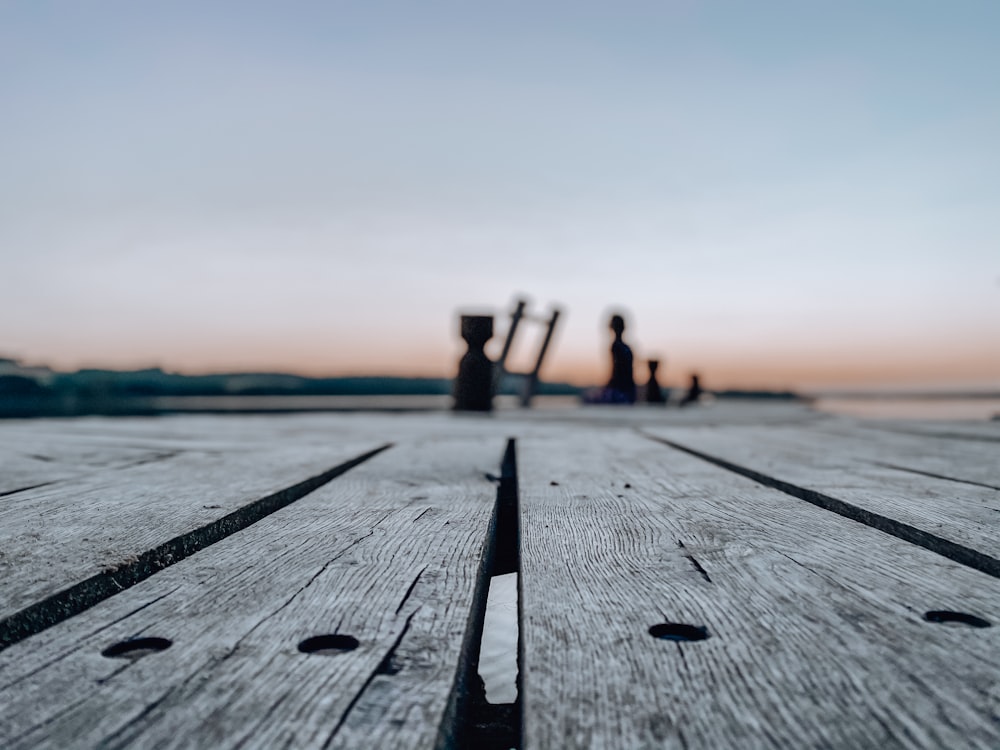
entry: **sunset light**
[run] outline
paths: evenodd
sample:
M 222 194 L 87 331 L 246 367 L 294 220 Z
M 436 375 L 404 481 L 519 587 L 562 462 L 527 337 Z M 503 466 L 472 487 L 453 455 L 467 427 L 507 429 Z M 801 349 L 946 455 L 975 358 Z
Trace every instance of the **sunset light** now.
M 0 254 L 0 355 L 57 368 L 156 366 L 182 372 L 265 370 L 319 375 L 390 374 L 451 377 L 460 351 L 455 315 L 469 307 L 493 310 L 500 335 L 515 295 L 527 295 L 538 310 L 556 304 L 565 312 L 543 377 L 586 385 L 606 378 L 606 310 L 625 308 L 638 357 L 663 358 L 668 382 L 696 370 L 717 386 L 814 388 L 925 385 L 939 388 L 1000 387 L 1000 219 L 998 9 L 993 3 L 966 2 L 938 7 L 908 3 L 640 3 L 613 13 L 601 4 L 436 4 L 431 10 L 404 3 L 171 4 L 14 2 L 0 9 L 0 86 L 6 114 L 0 128 Z

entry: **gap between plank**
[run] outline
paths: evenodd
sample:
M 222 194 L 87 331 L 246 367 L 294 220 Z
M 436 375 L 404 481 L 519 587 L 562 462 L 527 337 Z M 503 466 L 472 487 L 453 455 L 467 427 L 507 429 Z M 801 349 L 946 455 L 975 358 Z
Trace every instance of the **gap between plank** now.
M 50 481 L 37 484 L 6 491 L 0 493 L 0 497 L 4 497 L 50 485 L 55 483 L 55 481 Z
M 496 502 L 490 524 L 469 625 L 466 631 L 458 672 L 444 720 L 439 729 L 436 748 L 468 748 L 472 750 L 504 750 L 521 747 L 522 706 L 520 669 L 521 659 L 519 638 L 517 689 L 517 700 L 511 704 L 491 704 L 487 703 L 479 668 L 479 662 L 489 588 L 492 576 L 509 573 L 520 573 L 520 543 L 516 441 L 511 437 L 507 443 L 501 464 L 500 477 L 490 477 L 498 483 Z M 518 623 L 521 617 L 519 596 Z
M 489 586 L 500 555 L 497 543 L 506 501 L 510 497 L 512 482 L 516 499 L 516 466 L 514 462 L 514 441 L 511 437 L 505 450 L 500 477 L 487 473 L 485 478 L 498 483 L 497 497 L 490 515 L 474 580 L 471 603 L 452 683 L 438 728 L 434 746 L 436 750 L 493 750 L 494 745 L 481 742 L 492 738 L 485 735 L 482 719 L 485 700 L 478 676 L 478 658 L 481 644 Z M 408 618 L 389 649 L 353 696 L 322 744 L 327 749 L 336 742 L 338 734 L 347 722 L 351 713 L 379 675 L 397 675 L 401 668 L 394 663 L 394 657 L 406 636 L 419 607 Z M 518 745 L 517 732 L 509 732 L 506 723 L 499 732 L 493 731 L 491 736 L 502 736 L 505 742 L 494 747 L 505 749 Z M 394 612 L 397 616 L 414 591 L 426 567 L 417 574 Z M 507 735 L 515 739 L 506 745 Z M 513 708 L 508 704 L 499 708 Z
M 859 459 L 876 466 L 933 478 L 961 483 L 1000 491 L 1000 487 L 993 485 L 976 481 L 963 479 L 946 475 L 930 472 L 914 468 L 883 462 L 864 459 Z
M 252 502 L 212 522 L 172 539 L 125 562 L 110 570 L 103 571 L 21 610 L 0 622 L 0 651 L 22 640 L 80 613 L 152 576 L 156 573 L 244 529 L 305 496 L 334 479 L 392 446 L 388 443 L 319 474 Z
M 639 431 L 642 436 L 686 453 L 799 499 L 921 547 L 958 563 L 1000 579 L 1000 560 L 965 546 L 880 514 L 875 513 L 822 493 L 795 485 L 688 447 L 674 441 Z

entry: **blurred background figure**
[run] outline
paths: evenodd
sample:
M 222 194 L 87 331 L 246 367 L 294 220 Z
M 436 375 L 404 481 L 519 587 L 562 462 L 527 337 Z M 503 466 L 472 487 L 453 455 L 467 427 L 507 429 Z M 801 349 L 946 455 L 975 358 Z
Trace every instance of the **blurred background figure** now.
M 665 403 L 665 397 L 657 380 L 657 371 L 660 364 L 659 360 L 651 359 L 647 362 L 649 370 L 649 379 L 645 388 L 645 401 L 652 404 L 661 404 Z
M 703 391 L 699 381 L 699 375 L 695 373 L 691 375 L 691 382 L 688 391 L 679 403 L 679 406 L 683 407 L 693 403 L 697 403 L 700 401 Z
M 623 341 L 623 334 L 625 327 L 624 317 L 616 313 L 610 318 L 609 326 L 614 335 L 611 350 L 612 367 L 611 376 L 606 387 L 583 393 L 583 400 L 587 403 L 632 404 L 636 402 L 636 389 L 633 372 L 633 354 L 631 348 Z
M 625 321 L 621 315 L 616 314 L 611 317 L 609 326 L 615 336 L 611 348 L 612 372 L 608 387 L 615 402 L 619 401 L 627 403 L 634 403 L 636 399 L 636 389 L 633 372 L 633 354 L 631 348 L 623 341 L 623 333 L 625 329 Z

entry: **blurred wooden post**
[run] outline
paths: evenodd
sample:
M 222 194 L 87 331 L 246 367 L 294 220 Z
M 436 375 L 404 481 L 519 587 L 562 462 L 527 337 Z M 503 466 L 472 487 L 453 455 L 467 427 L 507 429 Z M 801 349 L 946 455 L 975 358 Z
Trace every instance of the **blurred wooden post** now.
M 494 394 L 499 393 L 503 378 L 506 372 L 505 366 L 506 360 L 510 351 L 519 323 L 524 315 L 524 311 L 527 303 L 522 299 L 517 301 L 516 307 L 511 314 L 511 320 L 502 351 L 499 358 L 495 364 L 493 388 Z
M 461 315 L 461 335 L 468 345 L 468 350 L 460 361 L 458 373 L 454 385 L 454 411 L 492 411 L 493 383 L 493 364 L 485 354 L 484 347 L 493 334 L 493 316 L 483 315 Z
M 546 334 L 538 354 L 537 360 L 534 369 L 527 377 L 524 386 L 521 402 L 521 407 L 530 407 L 533 396 L 538 383 L 540 370 L 557 322 L 560 314 L 559 309 L 554 309 L 548 323 Z

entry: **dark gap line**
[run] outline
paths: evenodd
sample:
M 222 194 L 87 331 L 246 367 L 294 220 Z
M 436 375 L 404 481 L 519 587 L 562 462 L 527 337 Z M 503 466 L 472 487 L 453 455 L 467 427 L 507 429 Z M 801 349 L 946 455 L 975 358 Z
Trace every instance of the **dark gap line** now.
M 851 519 L 942 556 L 948 559 L 1000 579 L 1000 560 L 944 538 L 882 515 L 872 512 L 822 493 L 795 485 L 693 449 L 670 440 L 641 432 L 646 438 L 689 454 L 725 469 L 847 518 Z
M 52 481 L 45 482 L 2 492 L 0 492 L 0 497 L 5 497 L 38 488 L 47 486 L 56 483 L 57 479 Z
M 324 749 L 329 747 L 346 721 L 349 715 L 376 677 L 384 672 L 383 665 L 391 664 L 393 656 L 410 628 L 412 620 L 419 610 L 418 608 L 407 617 L 403 627 L 379 665 L 369 675 L 365 682 L 351 700 L 342 713 L 337 723 L 323 745 Z
M 252 502 L 210 523 L 174 538 L 109 571 L 104 571 L 31 605 L 0 621 L 0 651 L 22 640 L 76 615 L 148 578 L 162 570 L 246 528 L 303 497 L 390 447 L 390 442 L 310 478 Z
M 119 465 L 117 469 L 127 469 L 169 459 L 179 455 L 183 452 L 179 450 L 173 450 L 152 455 L 134 460 L 130 462 Z
M 479 652 L 482 636 L 491 573 L 494 565 L 497 518 L 497 503 L 494 504 L 485 537 L 475 583 L 471 607 L 460 650 L 454 680 L 438 730 L 435 745 L 436 749 L 465 748 L 468 744 L 471 710 L 475 702 L 477 690 Z M 491 482 L 497 479 L 487 472 L 484 478 Z
M 396 609 L 394 614 L 398 615 L 409 598 L 423 574 L 427 570 L 426 564 L 418 573 L 408 588 Z
M 1000 487 L 988 484 L 935 473 L 885 462 L 873 461 L 866 461 L 869 463 L 877 466 L 924 476 L 971 485 L 1000 491 Z
M 80 641 L 88 640 L 97 634 L 131 617 L 176 592 L 180 587 L 175 587 L 169 591 L 143 604 L 110 622 L 99 626 L 80 638 Z M 0 685 L 0 691 L 4 691 L 37 674 L 78 650 L 74 647 L 48 660 L 39 666 L 8 683 Z
M 498 483 L 496 499 L 479 572 L 473 607 L 463 641 L 462 654 L 445 716 L 439 728 L 436 747 L 475 750 L 504 750 L 521 747 L 521 717 L 520 652 L 518 656 L 518 698 L 514 704 L 491 704 L 486 701 L 484 686 L 478 671 L 488 594 L 492 577 L 508 573 L 520 573 L 516 439 L 509 438 L 501 462 L 500 477 L 489 477 Z M 518 620 L 520 626 L 520 602 Z
M 692 565 L 697 571 L 707 582 L 711 583 L 712 580 L 707 572 L 694 555 L 689 552 L 681 540 L 677 540 L 677 544 L 682 551 L 683 556 L 687 558 Z

